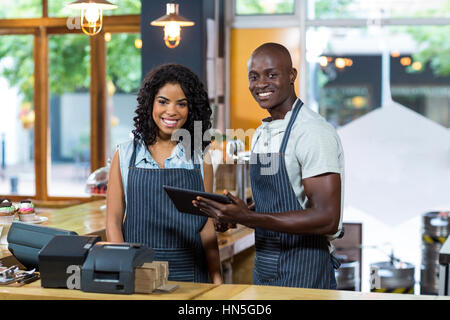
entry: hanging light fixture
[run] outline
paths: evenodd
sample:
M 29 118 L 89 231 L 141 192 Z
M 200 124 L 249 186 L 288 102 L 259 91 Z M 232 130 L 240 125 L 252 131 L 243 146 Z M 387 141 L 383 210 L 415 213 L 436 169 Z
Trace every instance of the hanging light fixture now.
M 411 65 L 412 61 L 410 57 L 404 56 L 406 57 L 402 57 L 400 60 L 400 62 L 403 66 L 407 66 Z
M 170 48 L 174 48 L 178 46 L 181 39 L 180 32 L 181 34 L 181 27 L 193 26 L 195 23 L 186 19 L 178 14 L 179 5 L 173 2 L 171 3 L 166 3 L 166 15 L 163 16 L 151 22 L 151 26 L 159 26 L 164 27 L 164 38 L 166 46 Z
M 335 66 L 340 69 L 344 69 L 345 67 L 345 62 L 344 58 L 336 58 L 335 61 Z
M 102 30 L 103 16 L 103 10 L 115 9 L 119 7 L 105 0 L 78 0 L 66 5 L 67 8 L 81 10 L 81 27 L 83 32 L 88 35 L 91 36 L 98 34 Z
M 321 67 L 326 67 L 328 64 L 328 57 L 326 56 L 320 56 L 319 59 L 319 63 Z

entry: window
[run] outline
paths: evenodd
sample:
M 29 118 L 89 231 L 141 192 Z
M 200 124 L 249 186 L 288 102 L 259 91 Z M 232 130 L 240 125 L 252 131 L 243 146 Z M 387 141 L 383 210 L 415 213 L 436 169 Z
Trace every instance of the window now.
M 449 127 L 449 118 L 450 68 L 448 52 L 441 50 L 443 38 L 450 32 L 449 27 L 424 26 L 406 27 L 389 27 L 342 28 L 331 28 L 325 27 L 309 28 L 307 32 L 307 56 L 309 81 L 308 98 L 323 116 L 337 127 L 342 126 L 382 105 L 382 55 L 384 46 L 389 52 L 390 74 L 390 86 L 392 99 L 397 102 L 444 126 Z
M 116 92 L 118 99 L 121 94 L 128 95 L 125 102 L 114 102 L 115 106 L 131 105 L 132 96 L 138 89 L 141 75 L 140 51 L 134 46 L 140 32 L 140 0 L 118 0 L 113 2 L 120 6 L 104 26 L 99 37 L 88 37 L 78 29 L 69 30 L 65 19 L 55 19 L 54 17 L 75 16 L 74 12 L 65 8 L 66 2 L 54 0 L 19 0 L 0 2 L 0 93 L 3 99 L 0 103 L 0 196 L 16 201 L 26 198 L 33 198 L 41 201 L 74 199 L 90 199 L 85 190 L 86 179 L 91 172 L 105 165 L 111 143 L 106 133 L 106 108 L 107 102 L 106 73 L 117 88 Z M 110 32 L 129 32 L 128 36 L 107 48 L 111 71 L 106 68 L 106 45 L 103 35 Z M 132 43 L 133 52 L 127 49 L 126 43 Z M 125 119 L 121 124 L 128 126 Z M 43 18 L 47 12 L 50 17 Z
M 0 46 L 0 94 L 1 98 L 0 107 L 0 194 L 10 194 L 15 195 L 19 194 L 33 196 L 35 191 L 34 142 L 33 144 L 35 117 L 33 102 L 34 89 L 33 84 L 33 73 L 34 67 L 33 60 L 28 58 L 33 55 L 33 37 L 28 35 L 10 35 L 1 37 Z
M 50 180 L 48 184 L 48 192 L 50 196 L 88 196 L 84 191 L 86 180 L 90 173 L 90 134 L 91 130 L 90 121 L 90 51 L 89 38 L 81 34 L 69 34 L 65 35 L 53 35 L 49 37 L 49 84 L 50 88 L 49 103 L 49 113 L 51 156 Z
M 448 1 L 444 0 L 430 0 L 426 1 L 420 0 L 378 0 L 374 1 L 360 0 L 308 0 L 309 12 L 308 18 L 313 19 L 348 19 L 352 18 L 365 19 L 388 18 L 411 18 L 450 17 L 450 5 Z
M 112 0 L 108 1 L 118 6 L 118 8 L 113 10 L 104 10 L 103 13 L 105 15 L 119 15 L 140 14 L 141 8 L 141 0 Z M 54 17 L 72 17 L 77 15 L 76 10 L 66 8 L 66 5 L 74 1 L 71 0 L 64 1 L 58 0 L 49 0 L 49 16 Z
M 394 49 L 391 55 L 391 85 L 392 99 L 397 102 L 442 125 L 450 129 L 450 54 L 449 50 L 445 50 L 442 45 L 450 32 L 450 26 L 409 26 L 407 27 L 389 27 L 389 33 L 398 39 L 402 37 L 406 39 L 411 45 L 407 47 Z
M 66 5 L 72 2 L 74 1 L 72 1 L 71 1 L 50 0 L 49 2 L 48 0 L 48 15 L 51 17 L 72 17 L 76 15 L 76 10 L 66 8 Z
M 118 6 L 118 8 L 113 10 L 105 10 L 104 13 L 106 15 L 121 15 L 140 14 L 141 12 L 141 6 L 142 0 L 112 0 L 111 3 L 113 3 Z
M 450 53 L 448 45 L 450 2 L 435 0 L 426 1 L 382 0 L 375 1 L 355 0 L 309 0 L 306 23 L 306 56 L 307 71 L 304 75 L 307 91 L 307 105 L 320 112 L 328 121 L 336 126 L 343 143 L 346 163 L 344 221 L 357 221 L 363 224 L 364 245 L 368 248 L 362 256 L 362 291 L 370 291 L 369 280 L 371 263 L 389 260 L 389 252 L 404 261 L 415 264 L 416 293 L 424 282 L 423 267 L 425 263 L 433 267 L 433 259 L 428 260 L 420 250 L 420 236 L 418 232 L 422 226 L 422 216 L 436 203 L 442 203 L 442 210 L 449 206 L 448 195 L 439 191 L 446 190 L 445 183 L 448 171 L 445 165 L 447 159 L 450 106 Z M 412 171 L 420 180 L 420 185 L 409 179 Z M 414 199 L 421 199 L 409 208 Z M 389 102 L 389 92 L 394 103 Z M 377 207 L 382 198 L 382 206 Z M 379 234 L 387 235 L 380 239 Z
M 235 9 L 237 15 L 262 15 L 285 14 L 294 14 L 295 4 L 295 0 L 235 0 Z
M 141 56 L 140 49 L 142 45 L 140 34 L 116 33 L 105 35 L 106 44 L 107 60 L 107 112 L 108 120 L 107 124 L 109 141 L 107 144 L 107 157 L 112 159 L 116 150 L 118 144 L 128 141 L 133 137 L 132 132 L 134 128 L 134 121 L 135 111 L 137 104 L 136 98 L 141 82 Z
M 307 35 L 308 97 L 309 105 L 314 106 L 320 114 L 338 128 L 381 106 L 381 55 L 377 46 L 378 43 L 368 28 L 339 28 L 317 27 L 319 28 L 308 28 Z
M 40 0 L 15 0 L 13 1 L 0 1 L 0 19 L 7 19 L 28 18 L 34 18 L 42 16 L 42 4 Z

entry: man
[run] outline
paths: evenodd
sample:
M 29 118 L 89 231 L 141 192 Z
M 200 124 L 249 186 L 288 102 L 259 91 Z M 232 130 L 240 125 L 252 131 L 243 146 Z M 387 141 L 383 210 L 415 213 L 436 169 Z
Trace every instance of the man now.
M 250 210 L 243 201 L 226 192 L 232 203 L 227 205 L 200 197 L 193 203 L 203 211 L 221 223 L 239 223 L 255 229 L 255 244 L 256 252 L 253 279 L 255 284 L 311 288 L 336 289 L 334 269 L 340 265 L 333 256 L 330 241 L 340 234 L 342 227 L 342 212 L 344 165 L 343 152 L 339 138 L 334 128 L 321 116 L 307 107 L 297 98 L 294 85 L 297 74 L 288 51 L 284 46 L 274 43 L 264 43 L 253 52 L 248 62 L 249 89 L 257 103 L 271 115 L 262 121 L 253 138 L 250 174 L 255 211 Z

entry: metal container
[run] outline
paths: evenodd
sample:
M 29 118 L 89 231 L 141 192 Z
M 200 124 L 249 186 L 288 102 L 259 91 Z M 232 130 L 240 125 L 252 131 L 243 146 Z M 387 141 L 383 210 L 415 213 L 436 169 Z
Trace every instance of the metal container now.
M 415 278 L 414 280 L 415 267 L 411 263 L 405 262 L 381 262 L 370 264 L 370 270 L 371 292 L 398 293 L 404 293 L 413 294 L 414 292 Z
M 236 189 L 237 196 L 245 202 L 247 199 L 247 190 L 250 186 L 250 177 L 249 172 L 250 174 L 249 165 L 249 157 L 242 154 L 238 156 L 236 168 Z
M 421 282 L 420 289 L 422 294 L 438 295 L 439 271 L 439 261 L 438 263 L 439 252 L 443 244 L 450 233 L 450 216 L 449 212 L 440 212 L 436 211 L 434 212 L 429 212 L 423 215 L 422 242 Z
M 360 291 L 359 262 L 357 261 L 343 261 L 340 266 L 335 272 L 337 285 L 337 290 Z
M 243 151 L 245 150 L 245 146 L 244 142 L 238 139 L 227 141 L 226 152 L 229 157 L 233 159 L 234 166 L 235 170 L 235 187 L 236 195 L 245 202 L 247 199 L 247 190 L 250 186 L 249 165 L 250 153 Z

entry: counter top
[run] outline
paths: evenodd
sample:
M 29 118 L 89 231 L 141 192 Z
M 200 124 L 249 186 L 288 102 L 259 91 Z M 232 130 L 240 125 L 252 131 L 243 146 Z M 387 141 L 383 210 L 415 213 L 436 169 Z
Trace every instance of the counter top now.
M 230 285 L 224 284 L 207 291 L 196 297 L 199 300 L 220 300 L 224 299 L 233 300 L 450 300 L 450 297 L 438 296 L 430 296 L 406 294 L 382 293 L 371 293 L 337 290 L 309 289 L 267 286 L 247 285 Z
M 106 200 L 98 200 L 61 209 L 52 210 L 47 212 L 39 213 L 40 216 L 44 216 L 49 219 L 41 224 L 61 229 L 73 231 L 80 235 L 95 234 L 101 234 L 105 229 L 106 210 L 105 208 Z
M 35 299 L 46 300 L 450 300 L 450 297 L 436 296 L 419 296 L 408 294 L 380 293 L 366 293 L 347 291 L 328 290 L 293 288 L 273 287 L 250 285 L 242 285 L 226 284 L 220 285 L 169 281 L 169 283 L 178 284 L 179 288 L 170 293 L 134 294 L 130 295 L 91 293 L 78 290 L 41 288 L 39 280 L 35 282 L 21 287 L 0 287 L 0 299 L 11 300 L 20 300 L 24 299 L 31 300 Z
M 7 300 L 15 299 L 20 300 L 26 299 L 27 300 L 94 300 L 141 300 L 145 299 L 154 300 L 191 300 L 215 287 L 213 284 L 189 283 L 168 282 L 180 284 L 179 288 L 172 293 L 150 294 L 133 294 L 129 295 L 125 294 L 108 294 L 84 292 L 80 290 L 60 289 L 42 288 L 39 280 L 34 282 L 20 287 L 0 287 L 0 300 L 4 299 Z

